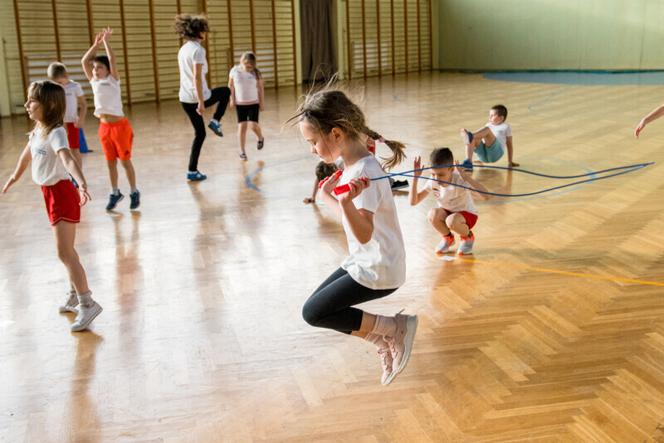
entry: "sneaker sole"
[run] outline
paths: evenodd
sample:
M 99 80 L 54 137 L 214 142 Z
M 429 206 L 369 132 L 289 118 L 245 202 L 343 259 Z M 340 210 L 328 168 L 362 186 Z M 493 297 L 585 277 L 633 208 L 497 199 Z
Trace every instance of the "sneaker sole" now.
M 62 313 L 78 313 L 78 309 L 74 307 L 59 307 L 59 312 Z
M 92 314 L 88 318 L 86 322 L 76 327 L 72 327 L 71 330 L 73 332 L 80 332 L 86 330 L 92 322 L 103 310 L 103 308 L 98 304 L 96 304 L 95 309 Z
M 403 371 L 408 363 L 411 354 L 418 323 L 418 319 L 417 316 L 409 316 L 407 323 L 406 330 L 406 334 L 404 338 L 404 354 L 399 366 L 396 370 L 393 370 L 385 385 L 389 384 L 395 379 L 397 375 Z

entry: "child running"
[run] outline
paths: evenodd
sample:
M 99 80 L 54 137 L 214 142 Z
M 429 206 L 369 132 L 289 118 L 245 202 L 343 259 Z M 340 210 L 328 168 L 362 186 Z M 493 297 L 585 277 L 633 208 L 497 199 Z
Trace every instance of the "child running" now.
M 34 129 L 30 132 L 28 143 L 20 156 L 15 170 L 3 187 L 2 194 L 6 193 L 19 179 L 32 161 L 32 176 L 35 183 L 41 186 L 47 212 L 56 240 L 58 256 L 68 271 L 71 289 L 66 302 L 60 308 L 60 312 L 72 312 L 78 314 L 70 329 L 75 332 L 86 330 L 103 309 L 93 298 L 89 288 L 85 271 L 80 262 L 75 246 L 76 227 L 80 220 L 81 207 L 90 199 L 87 189 L 87 183 L 79 165 L 75 160 L 67 146 L 67 133 L 62 125 L 66 107 L 66 97 L 64 89 L 59 85 L 49 80 L 31 83 L 28 92 L 28 98 L 25 105 L 29 118 L 35 122 Z M 74 177 L 78 184 L 78 192 L 68 177 L 68 173 Z
M 460 185 L 488 192 L 485 186 L 473 179 L 470 171 L 458 165 L 454 166 L 454 159 L 450 148 L 436 148 L 429 157 L 432 165 L 431 178 L 422 190 L 418 191 L 418 182 L 421 175 L 422 164 L 419 156 L 415 158 L 413 168 L 415 172 L 409 195 L 410 204 L 414 206 L 421 203 L 432 190 L 439 207 L 429 210 L 428 219 L 431 224 L 441 235 L 442 239 L 433 251 L 439 256 L 448 252 L 455 241 L 454 232 L 461 236 L 461 243 L 457 251 L 458 255 L 471 254 L 475 238 L 471 230 L 476 224 L 478 217 L 470 190 L 455 185 Z M 486 194 L 474 193 L 480 198 L 487 199 Z
M 113 31 L 108 27 L 97 35 L 93 44 L 82 59 L 82 67 L 93 91 L 95 108 L 94 115 L 99 118 L 100 122 L 98 133 L 109 171 L 109 176 L 112 189 L 106 209 L 108 211 L 115 209 L 117 205 L 124 197 L 118 186 L 117 160 L 119 160 L 125 171 L 130 187 L 130 209 L 135 211 L 140 205 L 140 193 L 136 186 L 136 176 L 133 164 L 131 160 L 133 136 L 132 127 L 123 112 L 119 73 L 117 69 L 117 62 L 109 41 Z M 96 51 L 103 45 L 107 55 L 96 56 Z
M 244 52 L 240 58 L 240 64 L 233 67 L 229 74 L 229 87 L 231 91 L 230 100 L 230 107 L 236 106 L 238 125 L 238 133 L 240 148 L 240 158 L 246 161 L 247 157 L 245 149 L 247 129 L 250 127 L 257 137 L 257 150 L 263 149 L 264 143 L 264 138 L 259 123 L 259 112 L 264 110 L 264 87 L 261 74 L 256 65 L 256 56 L 251 52 Z
M 69 79 L 69 76 L 65 65 L 59 62 L 52 62 L 47 69 L 47 75 L 50 80 L 61 85 L 64 88 L 66 96 L 66 107 L 64 119 L 64 126 L 67 132 L 69 147 L 74 158 L 82 169 L 82 159 L 80 151 L 80 129 L 84 124 L 87 111 L 87 104 L 84 93 L 79 83 Z
M 297 119 L 301 133 L 311 145 L 311 151 L 329 164 L 342 157 L 345 169 L 324 180 L 320 192 L 322 199 L 341 219 L 347 239 L 349 255 L 338 270 L 334 272 L 316 289 L 303 306 L 303 319 L 311 325 L 335 330 L 362 338 L 376 346 L 382 363 L 381 383 L 387 385 L 406 367 L 411 353 L 417 325 L 417 317 L 408 315 L 385 316 L 371 314 L 352 306 L 386 296 L 396 291 L 405 282 L 405 249 L 392 193 L 388 180 L 369 181 L 368 179 L 385 175 L 383 168 L 373 155 L 368 151 L 364 137 L 372 132 L 367 128 L 363 112 L 340 91 L 330 90 L 309 94 L 293 119 Z M 384 164 L 390 169 L 403 159 L 405 146 L 400 143 L 391 143 L 393 154 Z M 332 194 L 335 186 L 349 184 L 349 191 L 336 197 Z
M 513 159 L 514 152 L 511 126 L 505 121 L 508 113 L 507 108 L 503 105 L 499 104 L 494 106 L 490 109 L 489 116 L 489 120 L 486 126 L 474 133 L 462 128 L 460 132 L 466 147 L 466 158 L 463 163 L 463 167 L 470 170 L 473 170 L 473 154 L 477 153 L 479 160 L 485 163 L 493 163 L 498 161 L 504 154 L 507 149 L 508 157 L 508 167 L 511 168 L 520 166 Z

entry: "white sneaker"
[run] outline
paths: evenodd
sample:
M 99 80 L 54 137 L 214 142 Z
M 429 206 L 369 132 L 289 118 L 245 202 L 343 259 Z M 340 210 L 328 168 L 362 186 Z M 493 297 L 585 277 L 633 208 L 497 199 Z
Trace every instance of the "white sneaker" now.
M 65 303 L 59 307 L 59 313 L 65 313 L 69 312 L 78 314 L 78 309 L 77 307 L 79 303 L 78 298 L 75 291 L 70 291 L 68 295 L 69 297 Z
M 392 371 L 384 384 L 388 384 L 392 382 L 397 375 L 405 369 L 411 354 L 414 340 L 418 322 L 417 316 L 397 314 L 395 317 L 397 324 L 396 332 L 394 337 L 384 337 L 390 347 L 393 360 Z
M 102 308 L 96 301 L 92 301 L 92 303 L 90 306 L 86 306 L 80 305 L 78 309 L 78 314 L 76 317 L 75 321 L 71 326 L 71 332 L 79 332 L 87 329 L 92 321 L 102 312 Z

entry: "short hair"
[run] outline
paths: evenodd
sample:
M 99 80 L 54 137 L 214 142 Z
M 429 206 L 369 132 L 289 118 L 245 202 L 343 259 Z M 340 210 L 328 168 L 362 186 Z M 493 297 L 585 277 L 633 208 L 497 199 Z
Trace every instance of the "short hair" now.
M 197 39 L 201 38 L 201 33 L 205 32 L 209 32 L 209 27 L 207 17 L 204 15 L 178 14 L 175 18 L 175 23 L 174 25 L 176 33 L 182 38 Z
M 47 71 L 47 77 L 52 80 L 62 77 L 67 75 L 67 71 L 66 67 L 63 63 L 59 62 L 53 62 L 48 66 Z
M 507 108 L 503 105 L 502 104 L 498 104 L 491 107 L 491 110 L 494 110 L 498 115 L 503 117 L 503 119 L 507 119 L 508 112 Z
M 335 173 L 339 168 L 333 163 L 329 164 L 324 162 L 325 161 L 320 161 L 317 165 L 315 171 L 316 176 L 319 181 L 321 181 Z
M 430 160 L 432 167 L 448 166 L 452 166 L 454 162 L 453 152 L 447 147 L 441 147 L 433 150 L 430 155 Z
M 96 62 L 101 63 L 105 65 L 109 71 L 111 70 L 109 57 L 105 55 L 99 55 L 94 57 L 93 62 Z

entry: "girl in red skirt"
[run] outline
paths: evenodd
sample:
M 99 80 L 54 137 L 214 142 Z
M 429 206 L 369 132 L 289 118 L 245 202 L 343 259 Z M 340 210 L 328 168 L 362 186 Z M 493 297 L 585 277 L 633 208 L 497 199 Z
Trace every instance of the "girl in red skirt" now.
M 84 331 L 102 310 L 101 306 L 92 299 L 92 294 L 88 286 L 86 275 L 74 246 L 76 230 L 76 225 L 80 220 L 80 209 L 90 198 L 87 189 L 87 184 L 79 165 L 74 159 L 68 146 L 67 133 L 63 125 L 66 102 L 64 88 L 50 80 L 31 83 L 25 107 L 30 119 L 36 123 L 29 135 L 29 140 L 19 159 L 16 169 L 2 189 L 3 194 L 18 180 L 32 160 L 32 176 L 35 183 L 41 186 L 49 219 L 55 234 L 58 255 L 68 271 L 72 289 L 65 304 L 60 307 L 60 312 L 73 312 L 78 314 L 70 329 L 75 332 Z M 68 173 L 72 175 L 79 185 L 78 191 L 68 177 Z

